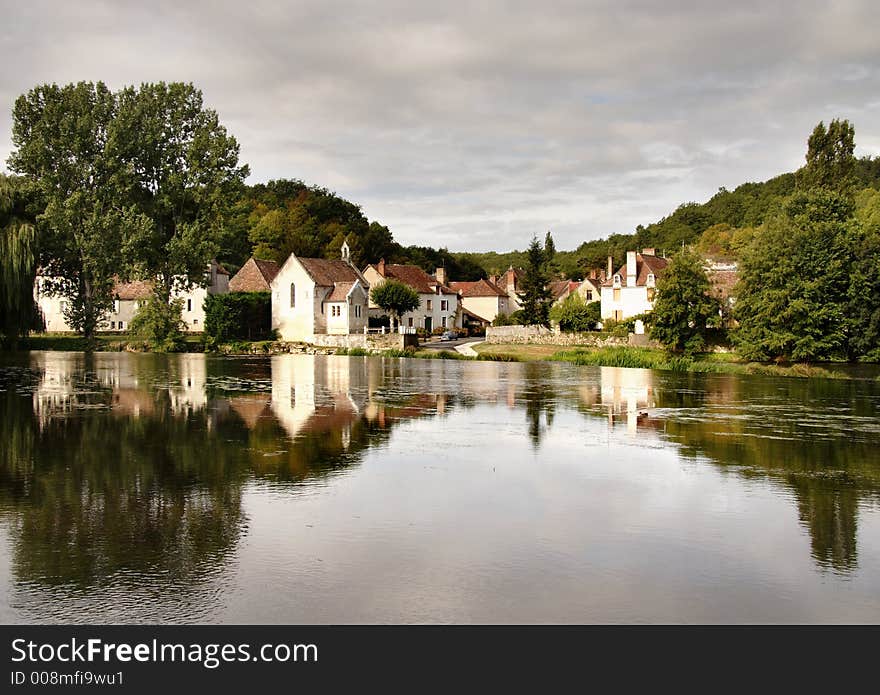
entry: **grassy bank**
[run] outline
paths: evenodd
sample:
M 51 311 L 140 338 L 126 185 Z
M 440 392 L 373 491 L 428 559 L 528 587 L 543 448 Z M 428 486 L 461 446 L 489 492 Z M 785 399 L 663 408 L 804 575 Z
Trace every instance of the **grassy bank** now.
M 561 350 L 554 346 L 540 345 L 490 345 L 485 343 L 474 348 L 482 356 L 502 357 L 509 354 L 520 361 L 562 361 L 580 365 L 654 369 L 681 372 L 690 372 L 767 375 L 809 378 L 823 378 L 846 379 L 847 375 L 814 365 L 806 364 L 779 365 L 740 361 L 734 353 L 707 353 L 689 357 L 670 354 L 662 350 L 646 348 L 628 347 L 576 348 Z
M 87 340 L 81 336 L 68 333 L 48 333 L 33 335 L 20 339 L 16 345 L 18 350 L 68 351 L 85 351 L 89 348 Z M 148 343 L 135 337 L 123 334 L 99 334 L 93 339 L 92 350 L 102 352 L 151 352 Z M 186 352 L 203 352 L 203 340 L 201 335 L 187 335 L 184 339 Z

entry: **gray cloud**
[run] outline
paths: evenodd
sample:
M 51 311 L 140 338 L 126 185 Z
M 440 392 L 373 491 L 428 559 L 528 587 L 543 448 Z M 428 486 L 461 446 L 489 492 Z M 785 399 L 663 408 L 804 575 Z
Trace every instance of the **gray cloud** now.
M 102 79 L 113 87 L 159 79 L 193 81 L 239 140 L 254 181 L 291 176 L 328 187 L 361 204 L 367 216 L 389 225 L 399 241 L 477 250 L 523 248 L 532 234 L 553 230 L 559 248 L 573 248 L 583 240 L 626 231 L 664 216 L 681 202 L 705 199 L 720 187 L 763 179 L 801 165 L 807 135 L 818 120 L 845 117 L 855 122 L 859 153 L 880 154 L 880 53 L 876 39 L 880 7 L 873 1 L 763 3 L 651 2 L 462 3 L 212 2 L 1 2 L 5 22 L 0 28 L 0 104 L 0 159 L 9 156 L 10 107 L 16 96 L 38 83 Z

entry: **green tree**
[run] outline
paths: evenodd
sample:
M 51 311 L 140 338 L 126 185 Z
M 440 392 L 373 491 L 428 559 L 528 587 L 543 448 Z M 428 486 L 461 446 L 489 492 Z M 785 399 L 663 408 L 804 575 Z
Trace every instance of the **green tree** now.
M 827 189 L 820 188 L 794 195 L 779 214 L 769 220 L 742 254 L 734 315 L 741 325 L 734 335 L 740 355 L 748 359 L 810 361 L 840 358 L 847 354 L 847 318 L 846 303 L 852 268 L 853 205 L 849 199 Z
M 32 180 L 46 208 L 38 218 L 42 232 L 40 264 L 45 274 L 55 279 L 44 285 L 43 290 L 68 298 L 65 320 L 88 339 L 92 338 L 97 327 L 112 301 L 113 276 L 120 268 L 120 252 L 123 228 L 138 229 L 141 221 L 120 190 L 119 163 L 111 154 L 111 127 L 116 114 L 116 100 L 104 83 L 81 82 L 64 86 L 42 85 L 19 97 L 14 105 L 12 139 L 15 149 L 8 160 L 10 169 Z
M 129 328 L 130 333 L 146 341 L 154 352 L 177 352 L 183 350 L 185 344 L 183 331 L 186 329 L 182 317 L 183 299 L 178 297 L 168 302 L 153 294 L 143 303 L 131 322 Z
M 712 286 L 705 269 L 703 259 L 690 249 L 683 249 L 673 256 L 663 275 L 657 280 L 657 295 L 651 315 L 651 336 L 671 351 L 691 353 L 705 349 L 707 329 L 710 322 L 719 316 L 719 303 L 711 294 Z
M 798 187 L 803 190 L 818 187 L 844 194 L 851 190 L 855 182 L 854 128 L 848 121 L 835 119 L 826 127 L 822 121 L 815 127 L 809 138 L 806 156 L 806 164 L 798 173 Z
M 121 168 L 120 181 L 134 201 L 144 223 L 129 230 L 125 237 L 123 251 L 132 275 L 152 282 L 156 299 L 171 308 L 173 292 L 205 284 L 208 264 L 218 251 L 218 243 L 226 217 L 230 214 L 232 203 L 240 194 L 249 167 L 239 164 L 239 145 L 220 123 L 217 112 L 204 106 L 201 92 L 191 84 L 158 82 L 124 89 L 117 95 L 118 109 L 108 128 L 110 152 Z M 172 327 L 175 322 L 170 319 L 156 324 Z
M 27 203 L 20 181 L 0 173 L 0 346 L 13 343 L 29 329 L 34 327 L 36 312 L 33 297 L 36 255 L 36 239 L 34 222 L 27 209 Z
M 545 236 L 544 245 L 544 250 L 547 272 L 551 277 L 555 277 L 559 274 L 560 268 L 559 261 L 557 258 L 557 254 L 555 244 L 550 231 L 548 230 Z
M 578 293 L 573 293 L 560 303 L 550 308 L 550 319 L 558 324 L 561 330 L 565 332 L 580 332 L 593 331 L 600 320 L 600 301 L 586 302 Z
M 518 295 L 520 301 L 523 321 L 527 325 L 543 325 L 549 327 L 549 310 L 552 302 L 551 293 L 548 287 L 548 277 L 546 269 L 546 257 L 545 252 L 536 236 L 532 240 L 527 251 L 527 263 L 521 289 Z
M 873 189 L 865 189 L 856 196 L 856 223 L 852 228 L 850 239 L 851 258 L 850 279 L 847 295 L 848 342 L 850 358 L 859 358 L 880 363 L 880 274 L 877 269 L 880 258 L 880 191 Z
M 392 330 L 394 329 L 394 322 L 398 322 L 403 314 L 417 309 L 420 305 L 420 297 L 416 291 L 403 283 L 396 280 L 388 280 L 372 288 L 370 295 L 373 302 L 381 309 L 393 317 Z

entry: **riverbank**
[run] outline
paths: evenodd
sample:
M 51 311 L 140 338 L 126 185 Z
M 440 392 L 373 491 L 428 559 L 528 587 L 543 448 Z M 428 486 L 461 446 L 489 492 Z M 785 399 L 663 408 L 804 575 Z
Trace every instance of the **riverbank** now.
M 416 349 L 375 351 L 361 348 L 334 348 L 276 341 L 238 341 L 218 346 L 212 353 L 231 356 L 289 354 L 315 354 L 361 356 L 375 355 L 399 358 L 520 362 L 555 361 L 587 366 L 638 368 L 683 372 L 762 375 L 807 378 L 847 379 L 857 378 L 880 379 L 880 365 L 850 365 L 845 363 L 821 364 L 774 364 L 741 361 L 735 353 L 704 353 L 689 357 L 670 354 L 660 349 L 624 346 L 560 348 L 554 345 L 526 344 L 498 344 L 480 343 L 473 346 L 475 356 L 465 355 L 454 350 Z M 67 334 L 40 334 L 23 339 L 19 344 L 20 350 L 85 351 L 88 345 L 83 337 Z M 102 335 L 95 338 L 93 350 L 100 352 L 151 352 L 148 343 L 123 335 Z M 202 335 L 187 335 L 185 341 L 185 352 L 205 352 Z

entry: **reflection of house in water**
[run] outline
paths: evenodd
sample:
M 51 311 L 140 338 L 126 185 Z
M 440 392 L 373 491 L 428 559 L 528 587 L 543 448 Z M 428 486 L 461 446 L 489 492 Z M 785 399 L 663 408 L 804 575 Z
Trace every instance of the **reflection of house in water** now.
M 345 358 L 316 359 L 308 356 L 276 356 L 271 359 L 272 387 L 271 410 L 290 438 L 294 438 L 302 432 L 340 430 L 344 442 L 350 441 L 351 425 L 363 411 L 367 397 L 367 371 L 359 361 Z
M 636 432 L 640 422 L 648 418 L 648 409 L 655 407 L 655 393 L 653 383 L 654 373 L 646 369 L 626 369 L 603 367 L 600 369 L 601 389 L 601 403 L 607 409 L 609 424 L 613 426 L 615 422 L 625 421 L 628 431 L 632 433 Z
M 198 353 L 184 353 L 168 364 L 169 370 L 167 387 L 173 413 L 180 414 L 199 410 L 207 406 L 207 395 L 206 388 L 207 376 L 206 355 Z

